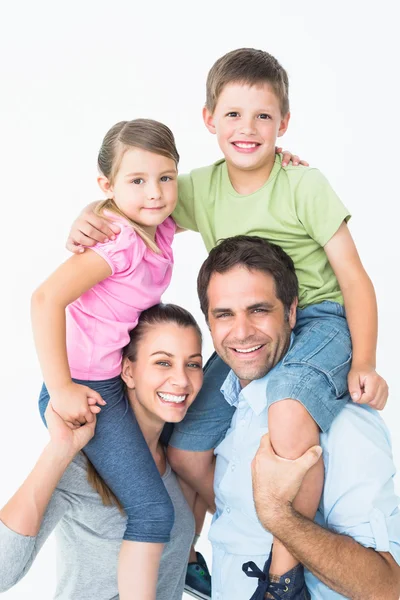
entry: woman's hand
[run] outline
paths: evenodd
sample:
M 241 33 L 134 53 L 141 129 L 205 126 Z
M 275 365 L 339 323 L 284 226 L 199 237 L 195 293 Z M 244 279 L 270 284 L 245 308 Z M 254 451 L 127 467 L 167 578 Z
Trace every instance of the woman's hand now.
M 102 410 L 97 404 L 105 405 L 106 403 L 99 394 L 87 386 L 78 384 L 71 381 L 64 386 L 55 390 L 50 390 L 50 401 L 55 412 L 71 427 L 78 427 L 87 423 L 93 423 L 95 416 Z
M 94 415 L 92 422 L 75 428 L 71 429 L 55 411 L 52 406 L 51 402 L 49 402 L 45 414 L 46 421 L 51 439 L 50 446 L 56 451 L 57 455 L 67 460 L 72 460 L 79 451 L 90 441 L 94 434 L 96 422 L 96 416 Z
M 67 250 L 73 253 L 78 254 L 84 252 L 85 246 L 90 247 L 98 243 L 104 243 L 110 239 L 115 239 L 115 236 L 120 232 L 120 228 L 109 220 L 95 213 L 95 209 L 99 202 L 93 202 L 85 207 L 77 219 L 73 222 L 66 245 Z

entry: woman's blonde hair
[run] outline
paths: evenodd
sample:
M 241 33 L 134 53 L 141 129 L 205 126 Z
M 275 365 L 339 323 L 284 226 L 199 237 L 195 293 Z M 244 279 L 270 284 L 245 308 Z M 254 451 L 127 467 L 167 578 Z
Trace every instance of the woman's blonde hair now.
M 157 121 L 149 119 L 138 119 L 130 121 L 123 121 L 116 124 L 108 131 L 103 140 L 98 156 L 98 167 L 100 171 L 112 185 L 125 153 L 129 148 L 138 148 L 170 158 L 178 165 L 179 156 L 171 130 L 165 125 Z M 118 207 L 113 199 L 106 199 L 96 207 L 96 212 L 104 216 L 105 209 L 122 217 L 129 222 L 135 231 L 154 252 L 159 253 L 160 251 L 156 244 L 144 230 L 135 222 L 127 217 Z
M 130 333 L 130 341 L 123 350 L 123 357 L 134 363 L 137 359 L 138 345 L 145 334 L 148 327 L 160 325 L 167 323 L 174 323 L 180 327 L 185 328 L 191 327 L 195 330 L 199 337 L 200 343 L 202 342 L 202 334 L 199 326 L 191 313 L 182 307 L 172 304 L 157 304 L 142 312 L 137 325 Z M 88 459 L 87 477 L 89 482 L 93 488 L 100 496 L 102 501 L 105 506 L 117 506 L 122 514 L 124 511 L 118 499 L 106 484 Z

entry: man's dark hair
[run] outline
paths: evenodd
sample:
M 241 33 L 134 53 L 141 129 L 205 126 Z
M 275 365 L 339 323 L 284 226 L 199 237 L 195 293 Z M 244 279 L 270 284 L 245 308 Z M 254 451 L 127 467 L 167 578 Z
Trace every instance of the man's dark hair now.
M 286 317 L 289 313 L 290 307 L 298 295 L 298 282 L 293 261 L 282 248 L 258 236 L 251 236 L 239 235 L 222 240 L 217 246 L 213 248 L 200 269 L 197 280 L 197 289 L 201 308 L 207 321 L 209 308 L 208 291 L 210 279 L 214 273 L 225 273 L 237 266 L 242 266 L 251 271 L 261 271 L 269 274 L 274 278 L 276 296 L 283 303 Z

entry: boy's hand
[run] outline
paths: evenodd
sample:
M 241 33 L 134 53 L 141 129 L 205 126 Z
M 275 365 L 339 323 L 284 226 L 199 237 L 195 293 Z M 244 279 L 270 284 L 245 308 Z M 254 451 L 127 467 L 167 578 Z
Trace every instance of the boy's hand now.
M 294 167 L 295 166 L 302 165 L 305 166 L 309 166 L 309 163 L 305 161 L 300 159 L 297 155 L 293 155 L 290 151 L 285 151 L 280 147 L 276 147 L 275 151 L 277 155 L 278 154 L 282 154 L 282 165 L 283 167 L 287 166 L 291 161 Z
M 50 401 L 55 412 L 68 424 L 70 428 L 78 427 L 87 423 L 93 423 L 95 416 L 102 410 L 97 404 L 105 405 L 106 403 L 99 394 L 89 387 L 71 382 L 66 385 L 56 390 L 52 390 L 50 394 Z
M 103 243 L 111 239 L 115 239 L 115 235 L 120 232 L 120 228 L 116 225 L 105 218 L 96 214 L 94 210 L 99 202 L 94 202 L 85 207 L 84 209 L 72 225 L 66 245 L 66 247 L 69 251 L 77 254 L 84 252 L 85 246 L 90 247 L 99 242 Z
M 381 410 L 385 407 L 388 397 L 388 386 L 386 382 L 380 375 L 376 373 L 375 369 L 369 366 L 361 366 L 353 365 L 348 376 L 348 387 L 353 402 L 360 404 L 367 404 L 373 408 Z

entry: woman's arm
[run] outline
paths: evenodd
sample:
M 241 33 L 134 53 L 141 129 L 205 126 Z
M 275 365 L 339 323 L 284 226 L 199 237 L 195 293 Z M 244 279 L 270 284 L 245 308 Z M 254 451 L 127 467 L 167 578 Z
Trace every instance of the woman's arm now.
M 0 511 L 0 592 L 5 591 L 17 583 L 29 569 L 40 548 L 69 507 L 69 501 L 63 493 L 56 489 L 57 484 L 75 456 L 88 442 L 94 434 L 95 423 L 88 424 L 75 430 L 70 430 L 49 405 L 45 415 L 51 437 L 51 441 L 46 446 L 33 469 L 19 489 Z
M 82 255 L 73 256 L 64 263 L 35 291 L 32 297 L 31 307 L 32 323 L 36 347 L 44 379 L 52 400 L 53 406 L 63 418 L 77 425 L 92 419 L 90 410 L 88 406 L 88 398 L 101 403 L 100 396 L 85 386 L 78 386 L 72 382 L 68 363 L 66 345 L 66 327 L 65 310 L 67 306 L 96 284 L 112 274 L 108 262 L 92 250 Z
M 367 403 L 371 406 L 380 409 L 385 406 L 388 395 L 388 387 L 384 379 L 375 372 L 376 360 L 377 330 L 377 310 L 376 299 L 373 285 L 362 265 L 354 242 L 346 224 L 342 223 L 338 231 L 324 247 L 326 254 L 338 280 L 343 295 L 347 318 L 351 334 L 353 349 L 352 367 L 348 379 L 349 391 L 354 402 Z

